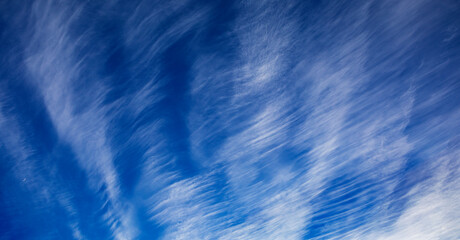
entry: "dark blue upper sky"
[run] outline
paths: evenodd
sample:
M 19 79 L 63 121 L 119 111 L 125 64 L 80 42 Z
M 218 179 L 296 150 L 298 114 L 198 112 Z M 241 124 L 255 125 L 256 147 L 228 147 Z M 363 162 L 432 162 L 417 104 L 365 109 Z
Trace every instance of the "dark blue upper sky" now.
M 0 0 L 0 239 L 373 239 L 460 239 L 460 231 L 460 34 L 460 4 L 454 0 L 290 1 L 253 0 L 249 1 L 194 1 L 188 0 L 148 1 Z

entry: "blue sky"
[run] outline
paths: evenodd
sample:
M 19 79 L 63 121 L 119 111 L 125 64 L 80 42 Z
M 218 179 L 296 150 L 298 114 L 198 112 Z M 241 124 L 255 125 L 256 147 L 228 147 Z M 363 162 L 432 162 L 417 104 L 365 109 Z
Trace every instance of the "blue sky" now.
M 0 239 L 360 239 L 460 239 L 460 233 L 460 17 L 460 4 L 456 0 L 284 1 L 194 1 L 188 0 L 144 1 L 1 0 L 0 9 Z

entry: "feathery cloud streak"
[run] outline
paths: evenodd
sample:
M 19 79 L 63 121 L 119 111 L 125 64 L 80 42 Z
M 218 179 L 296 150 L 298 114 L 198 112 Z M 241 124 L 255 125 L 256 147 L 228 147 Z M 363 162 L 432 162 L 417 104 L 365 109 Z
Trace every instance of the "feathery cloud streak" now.
M 29 239 L 32 235 L 18 233 L 24 227 L 40 238 L 83 239 L 436 239 L 452 239 L 459 235 L 458 173 L 459 105 L 458 36 L 456 28 L 459 5 L 453 1 L 367 1 L 326 3 L 294 1 L 205 2 L 201 1 L 113 1 L 105 2 L 43 1 L 2 4 L 2 44 L 9 47 L 0 52 L 3 63 L 0 98 L 1 153 L 4 176 L 2 185 L 1 214 L 5 238 Z M 61 223 L 53 232 L 29 226 L 39 221 L 38 214 Z M 28 212 L 25 216 L 18 215 L 18 207 Z M 30 198 L 36 199 L 32 205 L 25 204 Z

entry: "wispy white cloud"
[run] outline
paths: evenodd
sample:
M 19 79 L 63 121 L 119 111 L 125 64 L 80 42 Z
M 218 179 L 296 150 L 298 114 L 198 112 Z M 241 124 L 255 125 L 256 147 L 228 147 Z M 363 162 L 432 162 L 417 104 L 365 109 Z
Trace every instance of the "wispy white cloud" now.
M 305 192 L 297 188 L 302 184 L 296 181 L 297 172 L 281 163 L 281 159 L 276 159 L 282 148 L 289 144 L 289 128 L 295 119 L 289 112 L 289 97 L 281 90 L 272 87 L 282 84 L 276 82 L 285 68 L 283 51 L 289 50 L 292 32 L 296 31 L 296 24 L 289 14 L 294 12 L 293 8 L 276 8 L 276 3 L 270 3 L 268 8 L 253 2 L 242 5 L 240 17 L 236 21 L 234 32 L 240 45 L 238 52 L 239 61 L 234 64 L 224 64 L 219 60 L 220 56 L 205 56 L 195 66 L 196 77 L 192 83 L 192 100 L 195 104 L 189 116 L 190 129 L 192 133 L 191 144 L 194 148 L 196 156 L 204 158 L 206 169 L 223 169 L 225 176 L 226 194 L 230 198 L 222 204 L 231 217 L 226 224 L 213 230 L 215 235 L 223 239 L 286 239 L 299 238 L 305 233 L 305 225 L 309 218 L 309 208 L 304 204 Z M 208 157 L 202 146 L 208 144 L 207 138 L 218 138 L 224 131 L 227 135 L 226 140 L 222 142 L 212 155 Z M 259 99 L 264 95 L 262 103 L 257 106 L 246 100 L 249 98 Z
M 431 164 L 430 168 L 433 173 L 430 178 L 420 183 L 405 196 L 409 199 L 408 205 L 392 226 L 382 229 L 373 229 L 370 233 L 354 236 L 354 239 L 455 239 L 460 232 L 458 225 L 458 221 L 460 210 L 460 206 L 457 202 L 460 192 L 457 182 L 458 182 L 458 145 L 453 148 L 449 149 L 447 154 L 439 156 Z
M 232 202 L 236 215 L 245 213 L 251 216 L 243 223 L 231 228 L 230 239 L 259 238 L 279 236 L 302 237 L 315 214 L 326 213 L 334 209 L 343 212 L 322 220 L 331 227 L 327 234 L 318 237 L 347 238 L 367 229 L 378 229 L 384 218 L 390 216 L 390 221 L 394 220 L 394 214 L 372 205 L 387 202 L 400 180 L 393 177 L 404 168 L 409 154 L 417 143 L 409 139 L 406 130 L 413 112 L 419 75 L 408 78 L 402 82 L 383 85 L 372 79 L 381 72 L 381 67 L 369 66 L 371 34 L 365 31 L 366 18 L 371 18 L 369 4 L 353 10 L 347 9 L 342 17 L 327 12 L 317 23 L 326 23 L 324 37 L 328 36 L 331 48 L 319 52 L 300 51 L 306 55 L 290 61 L 299 62 L 293 74 L 286 77 L 278 74 L 286 70 L 285 65 L 276 63 L 288 61 L 289 57 L 284 53 L 300 45 L 290 39 L 300 32 L 294 16 L 280 14 L 283 10 L 273 9 L 268 6 L 257 8 L 242 19 L 236 32 L 241 44 L 242 67 L 237 65 L 228 66 L 229 70 L 219 64 L 219 56 L 209 56 L 215 60 L 199 66 L 215 68 L 217 72 L 205 71 L 207 75 L 201 75 L 199 70 L 192 93 L 199 99 L 203 92 L 215 91 L 225 94 L 205 96 L 211 101 L 223 107 L 215 107 L 212 113 L 200 110 L 207 107 L 206 102 L 196 101 L 199 105 L 191 115 L 192 144 L 200 151 L 200 145 L 206 143 L 205 139 L 219 134 L 223 127 L 230 135 L 211 160 L 224 164 L 230 191 L 235 197 Z M 276 213 L 277 206 L 263 205 L 271 200 L 282 185 L 286 192 L 295 191 L 294 198 L 285 201 L 296 208 L 296 217 L 284 212 L 284 217 L 264 213 L 272 211 Z M 295 162 L 301 162 L 301 168 L 296 169 L 277 165 L 277 149 L 285 149 L 289 147 L 299 151 L 310 149 Z M 343 206 L 338 205 L 351 199 L 338 200 L 359 188 L 363 181 L 373 182 L 363 186 L 357 205 Z M 341 176 L 359 176 L 360 180 L 339 186 L 337 190 L 327 190 L 332 180 Z M 363 217 L 371 218 L 354 229 L 347 231 L 338 219 L 343 218 L 353 221 Z M 332 200 L 339 201 L 334 205 L 324 202 L 314 202 L 315 197 L 326 191 L 331 191 Z M 298 77 L 294 82 L 299 88 L 300 94 L 284 87 L 292 76 Z M 280 227 L 285 219 L 295 219 L 296 224 L 286 221 L 287 225 L 296 231 L 284 231 Z M 415 45 L 419 37 L 409 33 L 407 38 Z M 381 63 L 392 71 L 391 58 Z M 224 125 L 232 123 L 232 119 L 239 119 L 239 127 Z M 278 232 L 269 226 L 272 221 L 277 222 Z M 411 50 L 412 45 L 399 50 L 401 54 Z M 247 3 L 243 8 L 250 9 L 256 3 Z M 252 106 L 248 98 L 253 98 L 258 107 Z M 350 18 L 358 21 L 345 27 Z M 216 78 L 230 83 L 214 83 Z M 271 86 L 280 86 L 280 81 L 285 84 L 277 89 Z M 317 43 L 313 39 L 304 45 Z M 405 62 L 408 58 L 401 58 L 397 61 Z M 220 97 L 226 98 L 221 101 L 215 101 Z M 278 23 L 270 21 L 272 16 Z M 201 126 L 196 119 L 202 119 Z M 373 196 L 377 190 L 380 194 Z M 333 15 L 335 19 L 327 19 Z
M 79 17 L 83 6 L 73 6 L 72 10 L 68 7 L 56 5 L 52 2 L 38 2 L 33 5 L 30 21 L 37 24 L 32 33 L 32 38 L 26 43 L 28 56 L 26 64 L 32 81 L 39 90 L 43 98 L 46 108 L 61 139 L 69 143 L 77 156 L 79 164 L 87 174 L 89 184 L 95 192 L 102 188 L 105 196 L 99 196 L 107 199 L 107 212 L 104 219 L 112 230 L 115 238 L 120 239 L 132 239 L 138 234 L 131 215 L 131 205 L 121 199 L 118 176 L 113 161 L 113 153 L 107 141 L 107 131 L 108 123 L 105 115 L 108 109 L 102 104 L 104 95 L 108 90 L 96 81 L 89 83 L 94 87 L 92 92 L 84 92 L 78 89 L 79 85 L 91 78 L 98 77 L 94 75 L 89 76 L 84 72 L 85 65 L 84 60 L 90 56 L 77 57 L 78 46 L 84 45 L 89 32 L 77 37 L 73 37 L 70 31 L 72 22 Z
M 135 67 L 135 70 L 140 70 L 146 66 L 157 68 L 156 64 L 160 63 L 160 54 L 177 41 L 184 37 L 184 35 L 192 31 L 199 31 L 201 26 L 206 23 L 209 17 L 209 9 L 204 6 L 198 8 L 190 1 L 175 0 L 166 2 L 158 5 L 152 10 L 150 6 L 151 2 L 147 1 L 141 1 L 126 22 L 125 29 L 125 35 L 126 47 L 132 50 L 132 57 L 136 62 L 139 67 Z
M 211 4 L 201 8 L 191 1 L 170 1 L 151 8 L 149 1 L 142 1 L 130 12 L 125 12 L 126 21 L 121 21 L 121 43 L 126 50 L 126 80 L 133 85 L 114 100 L 107 76 L 99 74 L 98 56 L 109 47 L 92 47 L 93 28 L 74 30 L 74 24 L 85 18 L 85 5 L 76 4 L 69 6 L 57 1 L 33 3 L 30 19 L 32 30 L 24 35 L 25 62 L 32 85 L 38 89 L 60 139 L 71 146 L 93 192 L 105 202 L 103 219 L 116 239 L 135 239 L 142 231 L 136 222 L 136 210 L 145 210 L 151 224 L 157 224 L 164 228 L 163 239 L 303 239 L 353 239 L 448 238 L 458 235 L 458 206 L 455 201 L 460 191 L 456 186 L 458 146 L 451 146 L 458 133 L 450 131 L 458 127 L 458 110 L 453 110 L 412 126 L 413 116 L 435 109 L 451 91 L 453 83 L 433 92 L 427 101 L 420 101 L 420 90 L 431 74 L 442 70 L 450 61 L 422 61 L 418 70 L 411 61 L 415 47 L 434 31 L 441 18 L 439 11 L 429 15 L 430 1 L 415 2 L 406 0 L 348 4 L 335 2 L 322 5 L 319 12 L 306 17 L 302 12 L 305 5 L 272 1 L 237 2 L 234 6 L 235 18 L 226 34 L 233 54 L 192 52 L 199 56 L 191 65 L 184 106 L 185 124 L 189 135 L 181 137 L 191 153 L 176 153 L 169 147 L 177 143 L 166 135 L 167 117 L 153 113 L 166 97 L 163 91 L 168 80 L 161 69 L 165 51 L 176 42 L 190 36 L 198 38 L 194 33 L 204 33 L 203 26 L 213 18 Z M 28 159 L 32 153 L 13 121 L 0 112 L 0 127 L 13 126 L 0 136 L 20 166 L 19 178 L 33 178 L 35 173 Z M 140 172 L 131 199 L 123 194 L 121 174 L 114 159 L 127 147 L 134 147 L 142 155 L 135 170 Z M 433 176 L 412 186 L 401 196 L 395 194 L 403 181 L 410 154 L 415 153 L 438 164 L 425 167 L 434 171 Z M 118 148 L 112 146 L 114 122 L 122 118 L 129 132 Z M 77 215 L 70 195 L 59 193 L 56 198 L 70 216 Z M 180 165 L 185 154 L 197 168 L 195 173 L 185 174 Z M 390 205 L 399 199 L 407 202 L 401 212 L 392 210 Z M 85 238 L 75 221 L 70 226 L 76 239 Z M 369 28 L 370 23 L 381 28 L 377 30 Z M 102 6 L 110 10 L 113 2 Z M 452 152 L 439 157 L 442 151 Z
M 0 92 L 0 127 L 2 130 L 0 134 L 0 146 L 3 146 L 14 161 L 12 168 L 13 175 L 15 176 L 17 182 L 20 186 L 31 194 L 30 200 L 33 206 L 37 208 L 41 208 L 45 209 L 57 206 L 61 207 L 66 213 L 69 218 L 69 228 L 72 232 L 75 240 L 85 239 L 80 230 L 80 224 L 78 220 L 78 213 L 75 209 L 74 204 L 73 197 L 65 187 L 58 183 L 54 182 L 47 177 L 47 173 L 41 171 L 42 167 L 39 163 L 39 156 L 36 156 L 34 148 L 28 141 L 28 136 L 21 127 L 12 107 L 11 100 L 2 92 Z M 51 169 L 55 166 L 47 166 Z M 9 233 L 5 232 L 7 237 Z

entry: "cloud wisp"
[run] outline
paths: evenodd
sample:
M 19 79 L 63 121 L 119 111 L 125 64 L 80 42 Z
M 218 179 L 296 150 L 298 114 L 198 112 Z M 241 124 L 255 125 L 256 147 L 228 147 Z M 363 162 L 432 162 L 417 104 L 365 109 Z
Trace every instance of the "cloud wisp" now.
M 0 72 L 0 140 L 2 192 L 0 202 L 0 229 L 5 239 L 57 238 L 67 239 L 453 239 L 460 234 L 459 197 L 459 107 L 458 35 L 455 27 L 459 5 L 453 1 L 341 1 L 328 3 L 265 1 L 129 1 L 83 2 L 67 0 L 41 0 L 22 4 L 1 2 L 1 43 L 10 47 L 0 51 L 3 67 Z M 57 222 L 56 231 L 41 221 L 38 214 Z M 23 216 L 18 214 L 21 207 L 28 213 Z M 20 228 L 29 229 L 30 233 L 17 232 Z

